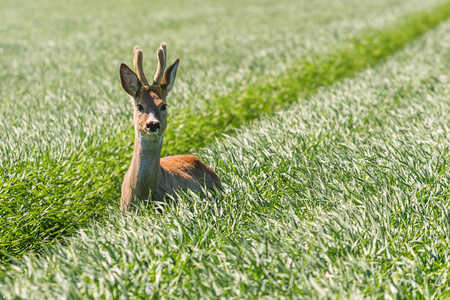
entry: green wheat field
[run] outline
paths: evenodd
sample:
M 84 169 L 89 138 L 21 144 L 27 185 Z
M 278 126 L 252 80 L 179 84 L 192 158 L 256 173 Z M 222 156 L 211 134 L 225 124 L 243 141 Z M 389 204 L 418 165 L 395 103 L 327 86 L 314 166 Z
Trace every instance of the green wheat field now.
M 294 299 L 298 298 L 327 299 L 448 299 L 450 295 L 450 2 L 442 0 L 317 0 L 145 1 L 141 0 L 25 1 L 1 0 L 0 17 L 0 299 Z M 169 123 L 163 146 L 163 155 L 194 153 L 214 169 L 221 178 L 225 189 L 218 194 L 202 197 L 185 190 L 171 203 L 143 208 L 137 213 L 123 213 L 119 210 L 121 182 L 131 160 L 134 137 L 132 104 L 120 85 L 118 69 L 121 62 L 132 65 L 133 47 L 138 43 L 144 51 L 144 66 L 149 78 L 156 69 L 156 49 L 162 41 L 167 43 L 168 61 L 181 60 L 174 89 L 168 98 Z

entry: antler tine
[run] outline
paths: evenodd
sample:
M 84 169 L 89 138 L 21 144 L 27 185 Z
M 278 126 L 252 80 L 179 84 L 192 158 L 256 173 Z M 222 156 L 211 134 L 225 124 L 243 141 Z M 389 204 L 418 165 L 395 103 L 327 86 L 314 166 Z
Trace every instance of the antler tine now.
M 165 43 L 161 43 L 160 47 L 157 50 L 158 63 L 158 67 L 154 77 L 153 85 L 159 85 L 164 74 L 166 63 L 166 53 L 165 48 L 166 50 L 166 45 Z
M 166 46 L 166 43 L 164 42 L 163 41 L 160 45 L 160 46 L 163 50 L 164 54 L 164 62 L 165 64 L 163 70 L 164 72 L 167 62 Z
M 139 79 L 144 86 L 149 86 L 149 84 L 145 76 L 143 69 L 143 53 L 141 49 L 137 44 L 134 48 L 134 66 L 137 72 L 137 75 Z

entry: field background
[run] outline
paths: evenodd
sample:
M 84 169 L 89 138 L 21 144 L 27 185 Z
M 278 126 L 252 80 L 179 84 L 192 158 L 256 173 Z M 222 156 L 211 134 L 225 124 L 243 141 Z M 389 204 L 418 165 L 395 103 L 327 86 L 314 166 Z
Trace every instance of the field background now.
M 221 3 L 193 1 L 143 3 L 139 1 L 69 1 L 59 5 L 51 1 L 4 1 L 0 14 L 0 179 L 0 298 L 83 297 L 237 297 L 353 297 L 441 296 L 448 292 L 448 174 L 449 28 L 450 5 L 444 1 L 278 1 L 245 1 Z M 161 41 L 167 42 L 169 61 L 182 58 L 176 85 L 169 99 L 169 126 L 163 150 L 165 155 L 195 151 L 219 173 L 227 188 L 217 199 L 199 199 L 194 195 L 181 195 L 178 203 L 161 214 L 149 209 L 137 216 L 118 213 L 121 180 L 127 168 L 132 150 L 132 106 L 120 86 L 117 69 L 122 61 L 132 66 L 132 47 L 138 43 L 143 49 L 147 77 L 155 70 L 155 50 Z M 234 138 L 228 136 L 244 124 L 244 129 Z

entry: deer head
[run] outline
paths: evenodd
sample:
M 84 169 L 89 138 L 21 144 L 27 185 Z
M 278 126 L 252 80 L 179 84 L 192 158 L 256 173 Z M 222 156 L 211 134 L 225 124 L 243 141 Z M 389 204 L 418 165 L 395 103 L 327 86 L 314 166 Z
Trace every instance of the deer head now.
M 157 141 L 162 142 L 162 138 L 167 126 L 167 111 L 166 98 L 173 86 L 176 76 L 179 63 L 179 59 L 166 69 L 166 44 L 162 42 L 157 51 L 158 65 L 157 70 L 154 76 L 153 82 L 150 86 L 143 71 L 143 53 L 140 47 L 136 45 L 134 48 L 134 64 L 137 74 L 132 71 L 128 66 L 122 63 L 120 67 L 120 77 L 122 86 L 125 91 L 132 99 L 134 107 L 134 120 L 136 135 L 150 141 Z

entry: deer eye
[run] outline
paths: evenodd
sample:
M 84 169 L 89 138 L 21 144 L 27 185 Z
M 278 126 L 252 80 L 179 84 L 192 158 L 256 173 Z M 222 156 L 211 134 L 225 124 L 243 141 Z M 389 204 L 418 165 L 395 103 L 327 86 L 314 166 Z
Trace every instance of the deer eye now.
M 167 105 L 165 104 L 163 104 L 160 109 L 163 111 L 165 111 L 167 109 Z
M 142 113 L 144 110 L 144 109 L 143 105 L 139 104 L 137 105 L 137 109 L 140 110 L 138 111 Z

